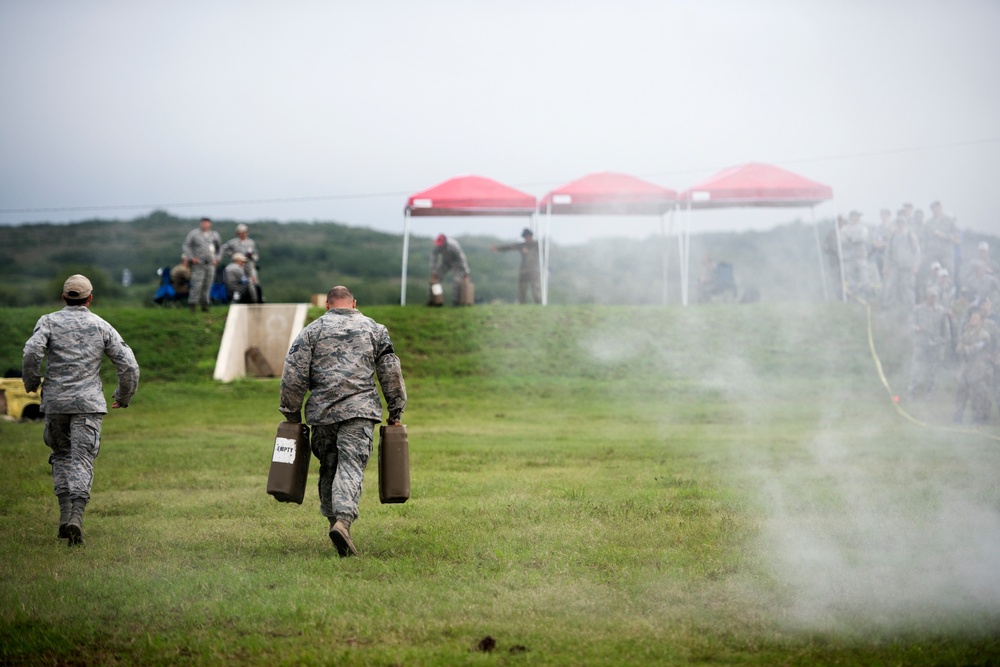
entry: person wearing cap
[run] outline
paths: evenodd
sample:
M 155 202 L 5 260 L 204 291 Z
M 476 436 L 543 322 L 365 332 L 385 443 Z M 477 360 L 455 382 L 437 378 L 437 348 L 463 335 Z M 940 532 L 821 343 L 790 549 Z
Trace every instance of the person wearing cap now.
M 236 232 L 237 236 L 227 241 L 222 246 L 220 258 L 224 259 L 237 253 L 243 254 L 245 258 L 244 270 L 250 283 L 254 285 L 259 284 L 257 265 L 259 258 L 259 252 L 255 241 L 248 236 L 248 226 L 242 223 L 237 225 Z
M 83 542 L 82 517 L 92 489 L 94 461 L 99 452 L 102 420 L 107 410 L 100 374 L 102 358 L 107 355 L 117 370 L 118 384 L 113 394 L 112 409 L 127 408 L 138 387 L 139 368 L 132 350 L 112 326 L 89 310 L 93 298 L 91 282 L 84 275 L 75 274 L 65 280 L 62 296 L 65 308 L 40 318 L 24 347 L 22 373 L 25 390 L 33 393 L 42 383 L 41 365 L 45 360 L 44 388 L 40 407 L 45 414 L 44 441 L 51 449 L 50 460 L 55 493 L 60 509 L 58 537 L 73 545 Z
M 541 289 L 539 251 L 538 242 L 533 239 L 533 232 L 528 228 L 524 228 L 521 234 L 523 242 L 493 246 L 493 252 L 518 251 L 521 256 L 518 287 L 518 304 L 526 304 L 529 289 L 532 297 L 533 303 L 537 304 L 541 303 Z
M 242 253 L 237 252 L 232 255 L 232 261 L 225 267 L 223 278 L 227 294 L 230 301 L 241 302 L 256 302 L 256 293 L 251 287 L 246 271 L 247 259 Z
M 894 228 L 886 243 L 883 270 L 883 305 L 888 308 L 899 306 L 911 310 L 916 302 L 916 288 L 917 276 L 921 263 L 921 251 L 918 238 L 908 227 L 907 218 L 900 212 L 896 219 Z
M 453 270 L 453 291 L 452 300 L 454 305 L 459 305 L 461 301 L 461 290 L 464 282 L 469 279 L 470 271 L 466 257 L 459 243 L 455 239 L 447 237 L 443 234 L 439 234 L 435 239 L 430 258 L 431 282 L 443 282 L 446 275 Z
M 192 275 L 188 303 L 192 313 L 199 304 L 204 312 L 209 310 L 211 286 L 215 278 L 215 267 L 219 264 L 222 243 L 220 235 L 212 229 L 212 222 L 210 218 L 204 216 L 199 223 L 199 228 L 190 231 L 182 245 L 182 252 L 188 259 Z
M 400 364 L 386 327 L 361 314 L 351 290 L 344 286 L 335 286 L 327 293 L 325 313 L 302 330 L 293 342 L 286 356 L 281 378 L 279 410 L 287 422 L 302 422 L 302 405 L 305 398 L 305 420 L 311 427 L 311 450 L 320 462 L 318 486 L 321 514 L 328 519 L 330 540 L 341 557 L 358 555 L 349 530 L 358 517 L 365 469 L 372 453 L 374 425 L 382 420 L 383 409 L 378 387 L 384 394 L 388 425 L 400 425 L 407 398 Z

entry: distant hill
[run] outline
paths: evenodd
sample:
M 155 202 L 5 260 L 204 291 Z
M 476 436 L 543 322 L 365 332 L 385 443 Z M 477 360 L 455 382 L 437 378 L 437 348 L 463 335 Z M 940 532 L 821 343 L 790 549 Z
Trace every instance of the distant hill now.
M 90 220 L 71 224 L 31 224 L 0 227 L 0 306 L 25 306 L 57 303 L 62 280 L 72 272 L 89 274 L 101 299 L 123 305 L 151 304 L 158 283 L 157 268 L 177 264 L 184 235 L 197 226 L 197 218 L 180 218 L 161 211 L 129 221 Z M 260 271 L 266 299 L 272 302 L 302 302 L 338 283 L 350 286 L 362 304 L 391 304 L 399 302 L 402 236 L 334 223 L 286 223 L 259 221 L 252 223 L 251 234 L 261 249 Z M 665 267 L 668 303 L 680 303 L 680 272 L 675 238 L 668 247 L 663 237 L 653 236 L 645 240 L 607 239 L 569 247 L 552 243 L 548 299 L 553 304 L 659 304 L 663 302 Z M 822 300 L 825 291 L 817 253 L 817 231 L 821 240 L 830 229 L 831 221 L 821 221 L 817 228 L 799 221 L 764 232 L 709 233 L 692 235 L 689 296 L 693 303 L 703 258 L 708 257 L 732 264 L 739 295 L 756 290 L 762 301 Z M 458 236 L 472 268 L 478 302 L 515 302 L 519 258 L 513 253 L 493 253 L 490 246 L 511 241 L 484 235 Z M 426 299 L 431 237 L 411 236 L 407 303 L 422 304 Z M 979 240 L 988 239 L 998 248 L 997 239 L 969 232 L 962 241 L 965 256 L 973 256 Z M 224 241 L 234 236 L 236 221 L 217 219 L 215 225 Z M 128 269 L 134 278 L 130 287 L 121 286 L 122 273 Z M 836 292 L 827 275 L 827 294 Z

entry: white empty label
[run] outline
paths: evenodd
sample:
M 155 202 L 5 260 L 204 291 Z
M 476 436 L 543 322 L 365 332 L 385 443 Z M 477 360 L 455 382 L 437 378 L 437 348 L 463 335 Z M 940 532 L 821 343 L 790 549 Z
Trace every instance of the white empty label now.
M 277 437 L 275 441 L 274 451 L 272 461 L 281 463 L 294 464 L 296 452 L 295 440 L 287 438 Z

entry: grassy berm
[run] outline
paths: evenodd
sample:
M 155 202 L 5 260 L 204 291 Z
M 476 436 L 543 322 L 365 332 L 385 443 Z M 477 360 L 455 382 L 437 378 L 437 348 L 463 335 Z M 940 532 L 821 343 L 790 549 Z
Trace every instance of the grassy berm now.
M 407 378 L 413 496 L 402 505 L 379 505 L 375 456 L 353 534 L 360 557 L 337 558 L 318 510 L 315 461 L 304 505 L 279 504 L 264 493 L 278 413 L 277 379 L 215 383 L 210 379 L 226 311 L 204 315 L 170 310 L 95 308 L 133 345 L 142 366 L 141 388 L 130 409 L 108 414 L 81 548 L 56 539 L 57 517 L 41 423 L 0 423 L 0 665 L 41 665 L 1000 665 L 1000 450 L 995 419 L 979 432 L 951 424 L 955 367 L 943 368 L 935 401 L 912 404 L 905 398 L 907 348 L 877 319 L 874 336 L 887 378 L 912 421 L 896 410 L 870 355 L 865 309 L 858 304 L 699 307 L 378 307 L 364 311 L 389 326 Z M 0 318 L 0 364 L 14 368 L 40 310 L 4 309 Z

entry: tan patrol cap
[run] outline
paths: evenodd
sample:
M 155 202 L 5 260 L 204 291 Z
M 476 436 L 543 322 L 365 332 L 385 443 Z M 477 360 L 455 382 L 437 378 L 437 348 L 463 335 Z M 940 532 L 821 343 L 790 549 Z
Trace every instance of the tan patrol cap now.
M 79 299 L 86 298 L 92 294 L 92 285 L 88 278 L 80 274 L 73 274 L 64 282 L 63 295 L 72 299 Z

